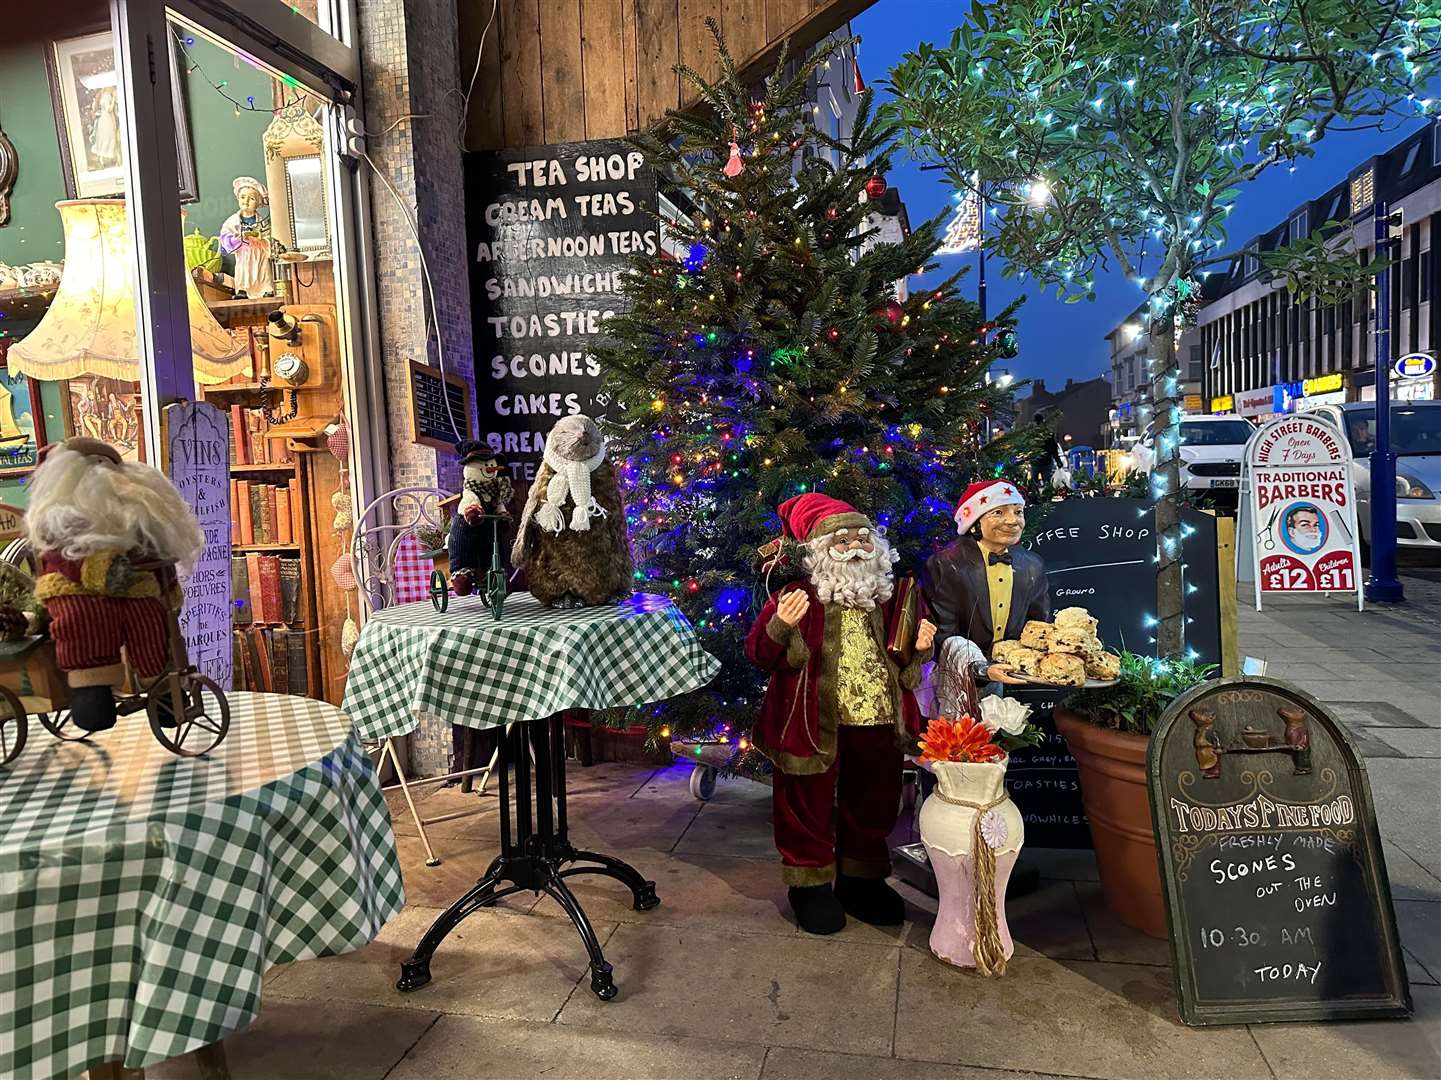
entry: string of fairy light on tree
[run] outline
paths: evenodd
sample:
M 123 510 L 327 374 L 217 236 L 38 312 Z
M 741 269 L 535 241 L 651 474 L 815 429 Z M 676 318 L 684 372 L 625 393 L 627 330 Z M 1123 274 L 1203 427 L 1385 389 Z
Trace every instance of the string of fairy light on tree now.
M 626 493 L 638 587 L 671 596 L 696 626 L 705 648 L 722 661 L 722 673 L 707 691 L 648 710 L 644 719 L 654 734 L 724 742 L 740 753 L 762 689 L 741 648 L 752 617 L 768 591 L 782 584 L 757 565 L 757 549 L 779 534 L 773 509 L 787 497 L 820 488 L 865 507 L 909 554 L 949 532 L 952 497 L 965 480 L 958 467 L 980 461 L 979 422 L 1010 393 L 982 380 L 998 346 L 981 338 L 977 308 L 959 296 L 955 277 L 901 298 L 890 284 L 926 268 L 939 241 L 939 222 L 926 222 L 900 243 L 863 244 L 869 215 L 886 192 L 887 137 L 862 97 L 851 141 L 841 144 L 811 124 L 804 79 L 819 61 L 813 56 L 764 85 L 764 100 L 753 100 L 723 61 L 720 82 L 695 86 L 713 112 L 672 118 L 673 130 L 645 143 L 651 164 L 670 173 L 695 210 L 674 223 L 668 244 L 675 257 L 642 255 L 623 287 L 631 309 L 607 323 L 608 342 L 596 352 L 615 411 L 609 434 Z M 1003 331 L 1012 325 L 1009 310 L 994 320 Z M 775 573 L 797 573 L 797 561 Z

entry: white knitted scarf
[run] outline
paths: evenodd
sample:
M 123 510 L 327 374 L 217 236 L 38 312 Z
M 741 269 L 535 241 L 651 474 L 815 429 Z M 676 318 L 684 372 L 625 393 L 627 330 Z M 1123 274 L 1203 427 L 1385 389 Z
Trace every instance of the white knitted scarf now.
M 591 493 L 590 475 L 605 458 L 604 446 L 591 458 L 579 461 L 561 458 L 548 442 L 543 453 L 543 460 L 554 470 L 543 498 L 535 513 L 535 521 L 539 527 L 553 534 L 558 534 L 566 527 L 562 508 L 568 496 L 576 503 L 568 526 L 574 531 L 589 531 L 591 515 L 605 517 L 606 513 Z

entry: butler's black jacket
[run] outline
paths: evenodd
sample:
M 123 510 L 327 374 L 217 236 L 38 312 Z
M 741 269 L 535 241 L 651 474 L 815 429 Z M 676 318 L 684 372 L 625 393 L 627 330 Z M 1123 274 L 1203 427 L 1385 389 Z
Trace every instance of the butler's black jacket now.
M 993 628 L 984 555 L 974 537 L 961 536 L 926 562 L 923 586 L 932 621 L 937 625 L 936 644 L 937 653 L 948 638 L 959 635 L 971 639 L 989 658 L 993 644 Z M 1024 623 L 1029 620 L 1049 621 L 1050 612 L 1044 564 L 1039 556 L 1017 545 L 1008 550 L 1012 563 L 1012 594 L 1005 631 L 1005 639 L 1018 638 Z

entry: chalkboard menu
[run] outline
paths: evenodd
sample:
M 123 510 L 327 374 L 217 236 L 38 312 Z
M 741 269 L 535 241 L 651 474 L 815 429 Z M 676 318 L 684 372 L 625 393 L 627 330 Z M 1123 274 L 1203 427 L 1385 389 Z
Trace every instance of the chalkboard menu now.
M 1099 621 L 1098 634 L 1107 648 L 1154 655 L 1154 626 L 1147 623 L 1154 616 L 1157 544 L 1154 512 L 1145 500 L 1097 497 L 1066 499 L 1051 509 L 1029 546 L 1045 561 L 1051 611 L 1070 606 L 1083 606 Z M 1201 663 L 1221 663 L 1220 605 L 1215 518 L 1195 510 L 1183 507 L 1182 524 L 1187 533 L 1182 546 L 1185 585 L 1186 647 L 1195 650 Z
M 1406 1015 L 1411 1004 L 1367 777 L 1346 735 L 1324 708 L 1302 691 L 1276 680 L 1245 676 L 1206 683 L 1176 700 L 1161 719 L 1149 745 L 1148 782 L 1166 903 L 1181 1018 L 1192 1025 Z
M 1004 693 L 1029 705 L 1033 711 L 1030 720 L 1043 732 L 1044 742 L 1039 746 L 1012 752 L 1006 776 L 1007 788 L 1024 821 L 1027 844 L 1034 847 L 1089 849 L 1092 845 L 1089 827 L 1082 803 L 1077 764 L 1053 722 L 1052 709 L 1069 691 L 1053 688 L 1007 686 Z
M 1107 648 L 1154 654 L 1154 628 L 1146 626 L 1146 614 L 1154 610 L 1156 537 L 1153 512 L 1145 501 L 1119 498 L 1072 498 L 1053 506 L 1030 546 L 1045 562 L 1051 611 L 1071 606 L 1085 607 L 1099 620 L 1098 633 Z M 1054 725 L 1050 711 L 1068 690 L 1008 687 L 1006 693 L 1032 706 L 1032 720 L 1046 736 L 1043 745 L 1014 752 L 1007 774 L 1008 787 L 1025 822 L 1028 844 L 1039 847 L 1089 848 L 1093 845 L 1082 802 L 1076 763 Z M 1209 515 L 1186 509 L 1182 521 L 1194 531 L 1184 541 L 1186 583 L 1197 587 L 1185 597 L 1187 647 L 1195 649 L 1204 663 L 1219 663 L 1221 657 L 1219 595 L 1215 522 Z
M 180 626 L 190 662 L 225 690 L 231 688 L 233 658 L 231 596 L 231 555 L 228 415 L 208 403 L 182 402 L 167 406 L 163 411 L 167 475 L 196 515 L 205 537 L 204 550 L 189 574 L 181 580 L 185 600 L 180 615 Z
M 621 140 L 593 141 L 470 154 L 466 158 L 466 195 L 480 436 L 529 480 L 540 460 L 544 436 L 559 418 L 579 412 L 599 418 L 607 411 L 593 349 L 605 317 L 625 308 L 620 286 L 634 255 L 656 251 L 660 242 L 655 177 L 636 148 Z
M 457 443 L 469 438 L 470 416 L 469 388 L 459 376 L 442 373 L 439 368 L 425 365 L 412 360 L 409 364 L 409 381 L 412 442 L 448 451 Z

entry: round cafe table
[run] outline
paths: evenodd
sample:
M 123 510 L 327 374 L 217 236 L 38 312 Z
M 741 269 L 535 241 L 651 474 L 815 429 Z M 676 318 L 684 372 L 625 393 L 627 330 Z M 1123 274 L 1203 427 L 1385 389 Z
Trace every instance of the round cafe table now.
M 544 892 L 564 908 L 580 935 L 590 960 L 591 988 L 603 1001 L 616 995 L 611 967 L 586 916 L 564 878 L 595 873 L 618 880 L 630 889 L 637 911 L 657 906 L 654 884 L 620 859 L 575 848 L 568 839 L 561 713 L 573 709 L 599 709 L 652 703 L 699 687 L 715 676 L 720 664 L 702 649 L 689 623 L 671 600 L 641 593 L 614 604 L 566 610 L 544 608 L 528 592 L 506 597 L 503 620 L 496 622 L 482 596 L 458 598 L 441 614 L 427 601 L 382 610 L 369 618 L 352 658 L 344 706 L 363 735 L 376 740 L 410 733 L 422 715 L 473 728 L 505 727 L 498 761 L 501 850 L 479 881 L 438 918 L 403 965 L 398 990 L 415 990 L 430 981 L 430 959 L 445 937 L 471 913 L 517 891 Z
M 121 718 L 118 726 L 82 742 L 63 742 L 39 731 L 11 767 L 0 769 L 0 1075 L 10 1080 L 50 1080 L 116 1060 L 135 1070 L 204 1047 L 249 1024 L 259 1012 L 263 975 L 273 965 L 351 951 L 368 944 L 404 901 L 390 818 L 377 778 L 347 715 L 325 703 L 287 695 L 228 693 L 232 712 L 228 738 L 204 758 L 174 757 L 154 740 L 143 714 Z

